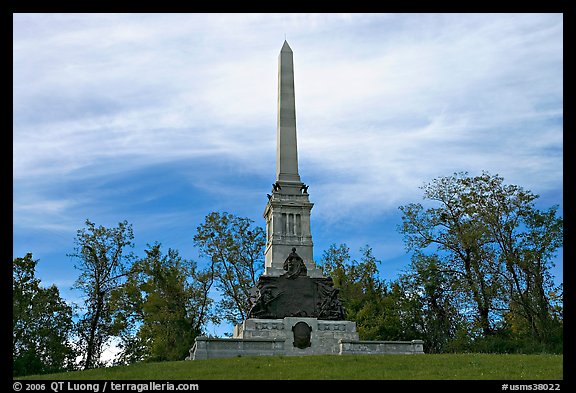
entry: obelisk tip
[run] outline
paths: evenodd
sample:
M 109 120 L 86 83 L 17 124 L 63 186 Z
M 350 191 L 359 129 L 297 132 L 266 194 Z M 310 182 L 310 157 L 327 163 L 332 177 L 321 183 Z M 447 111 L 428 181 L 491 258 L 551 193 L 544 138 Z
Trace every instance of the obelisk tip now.
M 291 48 L 286 40 L 285 40 L 283 45 L 281 51 L 288 51 L 292 52 Z

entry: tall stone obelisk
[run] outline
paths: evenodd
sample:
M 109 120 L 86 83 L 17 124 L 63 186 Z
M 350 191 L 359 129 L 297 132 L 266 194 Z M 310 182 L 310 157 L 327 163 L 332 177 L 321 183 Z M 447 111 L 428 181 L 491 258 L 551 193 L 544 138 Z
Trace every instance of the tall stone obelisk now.
M 298 170 L 298 161 L 294 80 L 293 52 L 285 40 L 280 52 L 278 64 L 278 109 L 276 167 L 276 181 L 272 187 L 272 192 L 264 212 L 266 223 L 267 242 L 265 252 L 265 276 L 280 276 L 286 272 L 283 267 L 284 262 L 294 248 L 307 267 L 307 276 L 312 277 L 322 277 L 322 272 L 316 266 L 313 260 L 313 245 L 310 227 L 310 215 L 313 204 L 309 200 L 308 187 L 301 182 Z
M 285 188 L 284 193 L 299 193 L 300 189 L 302 185 L 298 171 L 297 137 L 296 128 L 295 103 L 293 52 L 285 40 L 279 56 L 278 73 L 278 113 L 277 136 L 277 173 L 276 180 Z

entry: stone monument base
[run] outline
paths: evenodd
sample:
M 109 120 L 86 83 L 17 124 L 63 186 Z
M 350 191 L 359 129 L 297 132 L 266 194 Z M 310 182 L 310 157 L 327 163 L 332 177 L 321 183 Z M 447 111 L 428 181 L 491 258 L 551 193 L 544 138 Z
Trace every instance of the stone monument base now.
M 345 321 L 320 320 L 316 318 L 294 317 L 286 317 L 282 319 L 248 319 L 234 328 L 234 334 L 232 338 L 221 338 L 197 337 L 194 345 L 187 360 L 245 356 L 272 356 L 276 355 L 295 356 L 331 354 L 337 355 L 352 354 L 423 354 L 423 341 L 419 340 L 405 341 L 360 341 L 358 335 L 355 322 Z

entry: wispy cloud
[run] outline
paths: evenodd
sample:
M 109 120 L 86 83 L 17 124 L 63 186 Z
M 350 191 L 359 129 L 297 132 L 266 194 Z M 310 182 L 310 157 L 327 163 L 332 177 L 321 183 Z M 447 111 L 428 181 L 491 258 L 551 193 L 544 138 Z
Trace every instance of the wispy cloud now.
M 294 52 L 300 177 L 309 185 L 319 231 L 341 221 L 367 223 L 394 213 L 399 205 L 422 198 L 418 187 L 436 177 L 459 171 L 500 173 L 507 181 L 553 197 L 554 202 L 562 204 L 563 96 L 563 18 L 561 14 L 517 14 L 15 14 L 13 48 L 13 167 L 15 231 L 27 234 L 34 230 L 68 238 L 86 217 L 113 224 L 127 215 L 151 230 L 147 232 L 169 242 L 167 228 L 178 228 L 178 204 L 166 196 L 184 198 L 196 210 L 185 217 L 190 220 L 213 208 L 224 210 L 239 206 L 259 219 L 269 184 L 274 180 L 276 124 L 277 58 L 285 33 Z

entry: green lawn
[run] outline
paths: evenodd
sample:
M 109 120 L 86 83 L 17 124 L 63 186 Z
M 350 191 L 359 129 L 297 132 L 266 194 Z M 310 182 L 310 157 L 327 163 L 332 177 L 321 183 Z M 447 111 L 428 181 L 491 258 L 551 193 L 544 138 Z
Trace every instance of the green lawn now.
M 132 365 L 48 375 L 32 376 L 23 379 L 40 379 L 71 380 L 75 379 L 100 380 L 202 380 L 278 379 L 282 380 L 293 379 L 300 380 L 304 379 L 411 380 L 446 380 L 451 379 L 466 380 L 505 380 L 526 379 L 559 380 L 563 379 L 563 355 L 517 355 L 495 354 L 425 354 L 423 355 L 333 355 L 290 357 L 283 356 L 265 357 L 247 357 L 154 363 L 140 363 Z

